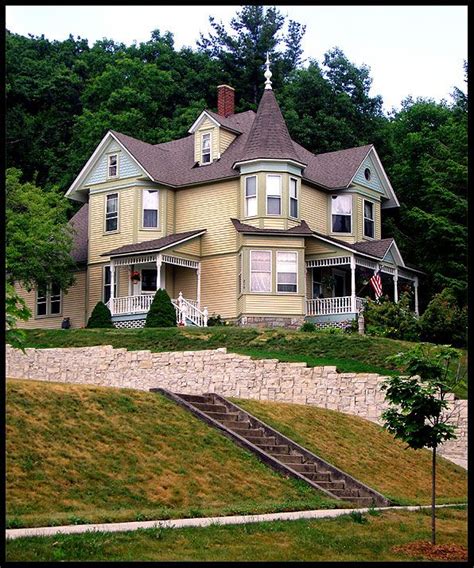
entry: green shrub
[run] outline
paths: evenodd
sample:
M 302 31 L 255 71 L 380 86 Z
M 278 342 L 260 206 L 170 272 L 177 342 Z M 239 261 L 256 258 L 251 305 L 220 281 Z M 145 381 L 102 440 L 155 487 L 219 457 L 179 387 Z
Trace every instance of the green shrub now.
M 158 289 L 155 295 L 147 315 L 145 324 L 145 328 L 168 327 L 176 327 L 176 312 L 169 296 L 165 289 Z
M 373 301 L 368 299 L 364 309 L 365 329 L 367 334 L 396 339 L 411 341 L 419 341 L 419 326 L 418 321 L 414 313 L 410 309 L 410 299 L 407 293 L 402 294 L 398 303 L 396 303 L 382 297 L 379 301 Z
M 215 326 L 222 326 L 227 324 L 222 320 L 221 315 L 217 315 L 213 314 L 212 316 L 208 318 L 207 323 L 208 327 Z
M 454 293 L 449 289 L 444 289 L 441 293 L 437 294 L 433 297 L 419 321 L 422 340 L 436 343 L 449 344 L 460 347 L 466 346 L 467 340 L 467 328 L 468 322 L 467 307 L 459 308 Z
M 108 307 L 101 301 L 99 301 L 94 308 L 89 319 L 86 328 L 115 328 L 112 322 L 111 313 Z
M 312 332 L 316 331 L 316 327 L 314 323 L 310 322 L 304 322 L 301 326 L 299 330 L 305 332 Z

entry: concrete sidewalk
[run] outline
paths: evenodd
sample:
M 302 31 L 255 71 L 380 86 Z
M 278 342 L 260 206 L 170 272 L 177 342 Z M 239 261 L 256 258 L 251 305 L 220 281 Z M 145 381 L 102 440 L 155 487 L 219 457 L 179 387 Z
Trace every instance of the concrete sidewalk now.
M 286 520 L 335 518 L 356 511 L 363 513 L 373 510 L 377 511 L 400 510 L 414 511 L 432 507 L 428 506 L 405 506 L 366 508 L 336 509 L 287 512 L 268 514 L 197 518 L 135 522 L 111 523 L 46 527 L 10 529 L 6 529 L 6 539 L 36 536 L 51 536 L 61 534 L 77 534 L 89 532 L 120 532 L 133 531 L 139 529 L 196 527 L 206 527 L 212 525 L 229 525 Z M 466 504 L 438 505 L 436 508 L 453 507 Z

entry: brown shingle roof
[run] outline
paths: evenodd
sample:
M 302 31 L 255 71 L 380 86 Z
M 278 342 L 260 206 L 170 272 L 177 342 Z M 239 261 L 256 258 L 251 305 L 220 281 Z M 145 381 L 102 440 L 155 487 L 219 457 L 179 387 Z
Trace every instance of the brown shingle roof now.
M 263 94 L 245 146 L 242 154 L 238 160 L 239 162 L 261 158 L 272 159 L 286 159 L 304 163 L 291 139 L 289 132 L 275 97 L 273 90 L 265 90 Z
M 174 234 L 162 238 L 123 246 L 102 254 L 99 256 L 118 256 L 126 254 L 136 253 L 140 252 L 159 251 L 174 245 L 178 245 L 180 242 L 185 241 L 198 236 L 204 233 L 206 229 L 197 230 Z
M 382 258 L 383 258 L 394 241 L 394 238 L 387 238 L 383 239 L 370 241 L 357 242 L 351 245 L 354 250 Z
M 88 257 L 88 212 L 89 206 L 88 204 L 84 204 L 69 221 L 69 225 L 73 228 L 73 246 L 71 256 L 76 263 L 87 263 Z
M 299 225 L 298 225 L 289 229 L 280 229 L 260 228 L 250 225 L 242 223 L 237 219 L 231 218 L 232 223 L 237 231 L 244 234 L 266 234 L 286 236 L 309 236 L 314 233 L 303 219 Z

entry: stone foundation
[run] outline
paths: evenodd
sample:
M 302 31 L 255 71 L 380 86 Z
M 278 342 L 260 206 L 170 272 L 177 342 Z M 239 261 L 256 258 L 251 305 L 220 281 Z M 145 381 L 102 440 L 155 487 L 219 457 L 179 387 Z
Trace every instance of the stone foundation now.
M 307 368 L 306 363 L 282 363 L 275 359 L 253 360 L 247 356 L 228 353 L 224 349 L 182 352 L 152 353 L 148 351 L 130 351 L 104 346 L 80 348 L 35 349 L 27 348 L 24 352 L 6 345 L 6 376 L 10 378 L 41 380 L 65 383 L 76 383 L 146 390 L 155 387 L 162 387 L 173 392 L 195 394 L 215 392 L 225 397 L 276 401 L 312 405 L 358 416 L 380 424 L 380 415 L 387 406 L 380 386 L 385 377 L 370 373 L 338 373 L 333 366 Z M 467 400 L 454 400 L 454 395 L 450 395 L 451 422 L 457 426 L 457 438 L 442 445 L 439 449 L 440 454 L 467 469 Z
M 290 329 L 299 329 L 304 322 L 304 316 L 241 316 L 237 321 L 237 325 L 246 327 L 269 328 L 282 327 Z

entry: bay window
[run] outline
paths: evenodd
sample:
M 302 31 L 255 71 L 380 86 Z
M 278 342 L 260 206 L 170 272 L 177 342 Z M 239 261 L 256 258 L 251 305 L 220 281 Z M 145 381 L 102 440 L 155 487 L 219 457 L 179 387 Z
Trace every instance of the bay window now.
M 257 176 L 250 176 L 245 179 L 245 216 L 248 217 L 257 215 Z
M 271 273 L 272 255 L 271 251 L 250 251 L 250 292 L 271 292 Z
M 297 183 L 297 179 L 290 177 L 289 182 L 289 213 L 290 217 L 297 218 L 298 216 L 298 206 Z
M 273 175 L 269 174 L 266 178 L 266 187 L 267 209 L 267 215 L 281 215 L 281 175 Z
M 339 233 L 351 233 L 352 219 L 352 195 L 338 195 L 336 196 L 332 196 L 331 202 L 332 220 L 332 232 Z
M 143 224 L 143 228 L 158 228 L 158 190 L 148 190 L 144 189 L 142 196 L 142 205 L 143 215 L 142 220 Z
M 277 251 L 276 255 L 277 286 L 277 292 L 290 292 L 297 293 L 297 276 L 298 270 L 297 261 L 298 259 L 297 252 L 289 252 Z

